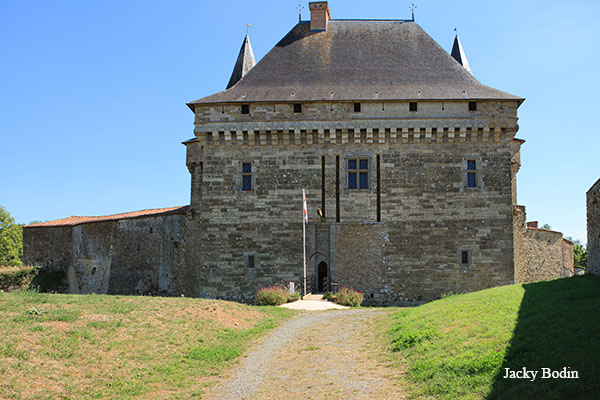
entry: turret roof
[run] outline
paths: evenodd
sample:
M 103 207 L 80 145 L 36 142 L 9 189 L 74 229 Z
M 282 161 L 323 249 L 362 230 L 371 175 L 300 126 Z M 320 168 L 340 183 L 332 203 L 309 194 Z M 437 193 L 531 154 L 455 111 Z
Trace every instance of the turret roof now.
M 245 38 L 239 53 L 232 75 L 228 84 L 227 89 L 231 88 L 233 86 L 249 72 L 253 68 L 256 63 L 252 48 L 250 42 L 248 34 L 246 34 Z
M 471 74 L 472 72 L 470 67 L 465 53 L 459 38 L 458 33 L 455 37 L 451 53 L 451 56 L 457 61 Z

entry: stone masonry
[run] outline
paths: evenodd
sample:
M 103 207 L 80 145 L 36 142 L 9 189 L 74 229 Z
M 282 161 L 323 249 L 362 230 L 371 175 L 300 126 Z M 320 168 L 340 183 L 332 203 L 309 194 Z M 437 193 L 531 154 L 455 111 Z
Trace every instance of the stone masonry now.
M 313 22 L 300 22 L 257 66 L 246 36 L 228 90 L 187 104 L 194 113 L 194 138 L 183 143 L 187 149 L 186 163 L 191 176 L 190 207 L 92 219 L 72 218 L 24 228 L 25 261 L 65 270 L 70 292 L 181 295 L 251 302 L 257 289 L 279 283 L 302 283 L 302 189 L 306 190 L 310 214 L 307 229 L 308 291 L 346 286 L 365 292 L 365 304 L 382 305 L 414 304 L 439 298 L 443 293 L 460 293 L 518 282 L 563 277 L 572 273 L 572 247 L 557 233 L 526 228 L 524 208 L 516 207 L 516 177 L 520 164 L 520 148 L 524 141 L 516 138 L 520 98 L 479 84 L 461 62 L 448 54 L 412 21 L 352 21 L 331 19 L 327 2 L 312 3 Z
M 525 208 L 517 205 L 514 209 L 515 237 L 515 282 L 519 283 L 554 279 L 562 277 L 569 277 L 574 275 L 573 242 L 563 238 L 563 233 L 538 228 L 536 223 L 525 223 L 526 219 Z
M 587 243 L 588 261 L 587 272 L 593 274 L 600 275 L 600 178 L 589 190 L 587 193 L 587 229 L 588 239 Z

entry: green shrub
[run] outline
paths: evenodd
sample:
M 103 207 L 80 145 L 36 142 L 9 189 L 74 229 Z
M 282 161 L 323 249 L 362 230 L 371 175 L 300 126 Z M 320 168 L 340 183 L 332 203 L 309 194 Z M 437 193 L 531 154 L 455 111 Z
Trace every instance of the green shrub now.
M 364 294 L 355 290 L 349 288 L 343 287 L 336 294 L 336 301 L 337 303 L 345 306 L 356 307 L 360 306 L 364 298 Z
M 288 297 L 287 301 L 289 302 L 292 302 L 300 300 L 301 297 L 300 294 L 295 294 L 297 293 L 290 295 L 288 293 Z
M 263 288 L 258 291 L 255 296 L 256 304 L 260 306 L 269 305 L 275 306 L 279 305 L 284 304 L 288 301 L 288 293 L 284 287 L 280 286 L 275 286 L 267 288 Z
M 4 268 L 0 267 L 0 290 L 8 291 L 22 289 L 28 287 L 38 273 L 40 269 L 39 267 L 34 267 L 31 266 L 27 267 L 10 267 Z
M 335 297 L 333 293 L 331 292 L 325 292 L 323 295 L 323 300 L 330 300 L 334 298 Z

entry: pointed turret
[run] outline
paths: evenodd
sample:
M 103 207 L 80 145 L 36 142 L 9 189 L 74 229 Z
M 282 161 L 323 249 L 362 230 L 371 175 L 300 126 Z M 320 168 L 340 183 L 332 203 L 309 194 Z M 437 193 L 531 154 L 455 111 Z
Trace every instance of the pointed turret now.
M 451 56 L 459 63 L 470 73 L 472 74 L 467 58 L 462 46 L 458 34 L 456 34 L 453 45 Z
M 242 45 L 240 52 L 238 57 L 230 80 L 227 86 L 227 90 L 233 86 L 246 75 L 246 74 L 256 63 L 255 59 L 250 42 L 248 33 L 247 34 Z

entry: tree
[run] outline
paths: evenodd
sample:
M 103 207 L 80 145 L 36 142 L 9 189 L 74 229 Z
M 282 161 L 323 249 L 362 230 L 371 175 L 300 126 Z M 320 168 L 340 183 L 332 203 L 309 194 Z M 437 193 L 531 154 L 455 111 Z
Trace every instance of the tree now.
M 22 266 L 23 246 L 23 226 L 16 224 L 14 219 L 4 207 L 0 206 L 0 265 L 11 265 Z
M 584 246 L 579 240 L 575 240 L 573 245 L 574 255 L 574 266 L 577 268 L 581 268 L 586 269 L 587 265 L 587 251 L 586 246 Z

